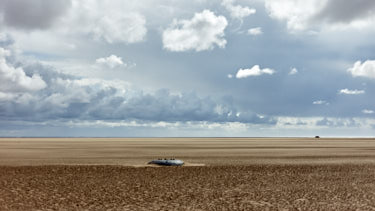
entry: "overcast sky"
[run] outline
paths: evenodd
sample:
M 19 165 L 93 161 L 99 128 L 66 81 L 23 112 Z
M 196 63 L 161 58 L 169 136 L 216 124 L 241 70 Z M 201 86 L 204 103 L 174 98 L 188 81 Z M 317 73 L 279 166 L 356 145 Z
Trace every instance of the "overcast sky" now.
M 375 0 L 182 0 L 0 0 L 0 136 L 163 136 L 356 136 L 375 136 Z

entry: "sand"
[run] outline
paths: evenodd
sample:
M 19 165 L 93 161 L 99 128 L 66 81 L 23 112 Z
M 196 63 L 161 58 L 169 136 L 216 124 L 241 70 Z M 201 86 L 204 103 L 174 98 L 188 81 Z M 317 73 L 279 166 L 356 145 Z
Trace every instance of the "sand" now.
M 99 139 L 95 138 L 77 139 L 20 139 L 2 138 L 0 142 L 0 210 L 375 210 L 375 139 L 294 139 L 290 138 L 280 139 L 243 139 L 235 138 L 229 139 L 207 138 L 184 139 L 178 138 L 156 139 Z M 159 157 L 174 157 L 186 161 L 188 165 L 181 167 L 150 167 L 146 165 L 147 161 Z
M 348 163 L 375 163 L 375 139 L 325 139 L 303 138 L 65 138 L 61 139 L 57 138 L 0 138 L 0 165 L 64 165 L 68 164 L 81 165 L 109 165 L 142 166 L 152 159 L 173 157 L 184 160 L 189 164 L 220 165 L 278 164 L 313 164 Z

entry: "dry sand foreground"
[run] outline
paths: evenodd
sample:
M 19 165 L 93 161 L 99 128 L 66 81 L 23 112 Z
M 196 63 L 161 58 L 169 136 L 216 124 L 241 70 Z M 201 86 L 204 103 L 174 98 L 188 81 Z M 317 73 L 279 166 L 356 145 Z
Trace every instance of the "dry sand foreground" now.
M 368 139 L 218 139 L 210 138 L 182 139 L 178 138 L 158 139 L 4 139 L 0 140 L 0 210 L 179 210 L 314 210 L 375 210 L 375 139 Z M 191 166 L 179 167 L 144 167 L 147 161 L 154 158 L 173 156 L 187 161 Z M 197 164 L 206 166 L 193 166 Z

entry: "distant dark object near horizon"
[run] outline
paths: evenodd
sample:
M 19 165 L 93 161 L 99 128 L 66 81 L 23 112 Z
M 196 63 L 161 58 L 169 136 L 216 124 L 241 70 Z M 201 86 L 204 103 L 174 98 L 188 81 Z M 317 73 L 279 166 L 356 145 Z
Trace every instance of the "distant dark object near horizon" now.
M 320 136 L 315 136 L 315 138 L 320 138 Z
M 166 159 L 159 159 L 150 161 L 148 164 L 153 164 L 167 166 L 180 166 L 184 165 L 184 162 L 182 160 L 178 160 L 173 158 L 172 159 L 168 159 L 164 158 Z

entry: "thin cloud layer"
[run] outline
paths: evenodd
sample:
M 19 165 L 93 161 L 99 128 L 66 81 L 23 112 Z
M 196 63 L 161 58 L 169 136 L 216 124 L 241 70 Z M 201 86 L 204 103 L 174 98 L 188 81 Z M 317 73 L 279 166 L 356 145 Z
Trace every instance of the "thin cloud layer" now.
M 329 103 L 323 100 L 316 100 L 318 101 L 313 101 L 313 104 L 316 105 L 329 105 Z
M 186 51 L 193 50 L 198 51 L 209 50 L 213 49 L 215 45 L 221 48 L 224 48 L 227 42 L 224 37 L 224 31 L 228 23 L 224 16 L 217 16 L 209 10 L 205 10 L 200 13 L 195 13 L 193 18 L 189 20 L 175 20 L 163 33 L 163 47 L 170 51 Z
M 367 114 L 374 114 L 374 111 L 369 109 L 364 109 L 363 108 L 362 113 Z

